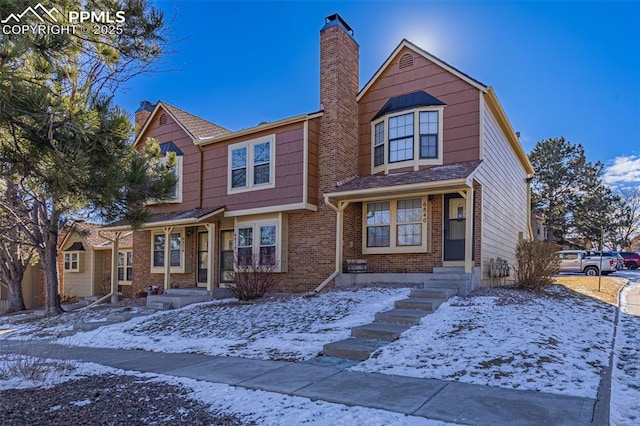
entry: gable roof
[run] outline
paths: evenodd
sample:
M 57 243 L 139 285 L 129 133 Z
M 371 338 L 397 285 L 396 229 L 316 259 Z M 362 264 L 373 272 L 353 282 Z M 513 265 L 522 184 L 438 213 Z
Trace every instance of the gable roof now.
M 417 92 L 411 93 L 395 97 L 389 99 L 377 114 L 373 117 L 372 121 L 382 116 L 387 114 L 411 109 L 419 107 L 447 105 L 445 103 L 436 98 L 424 91 L 419 91 Z
M 164 110 L 194 141 L 216 137 L 231 133 L 231 131 L 223 127 L 174 106 L 163 101 L 159 100 L 137 135 L 134 141 L 134 147 L 138 144 L 149 125 L 157 114 L 160 109 Z
M 451 65 L 419 47 L 404 38 L 392 53 L 360 91 L 357 96 L 357 101 L 359 101 L 393 61 L 402 50 L 404 48 L 409 49 L 446 70 L 450 72 L 471 85 L 484 92 L 486 92 L 488 86 L 459 70 Z

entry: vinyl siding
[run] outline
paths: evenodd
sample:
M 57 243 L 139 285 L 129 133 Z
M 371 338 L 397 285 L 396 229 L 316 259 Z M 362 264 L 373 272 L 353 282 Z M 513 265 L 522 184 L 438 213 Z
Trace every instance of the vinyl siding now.
M 483 281 L 489 280 L 488 272 L 490 258 L 500 257 L 507 260 L 510 265 L 515 265 L 515 251 L 521 235 L 527 238 L 528 234 L 527 218 L 528 218 L 527 174 L 490 111 L 486 106 L 483 110 L 482 130 L 483 160 L 475 176 L 482 185 L 482 245 L 481 249 L 482 257 Z M 513 274 L 508 278 L 513 279 Z
M 225 206 L 227 211 L 249 209 L 304 202 L 302 198 L 303 170 L 303 123 L 295 123 L 278 129 L 237 138 L 203 147 L 203 206 Z M 228 149 L 229 145 L 250 141 L 274 134 L 275 131 L 275 187 L 237 193 L 227 194 L 228 177 Z
M 68 248 L 75 242 L 82 242 L 85 249 L 85 251 L 79 253 L 79 272 L 64 271 L 64 262 L 63 264 L 64 284 L 64 295 L 72 297 L 81 297 L 93 295 L 92 282 L 92 265 L 91 250 L 88 249 L 88 245 L 86 241 L 80 237 L 75 236 L 71 236 L 67 241 L 64 248 Z M 60 252 L 64 260 L 64 250 Z
M 479 90 L 453 74 L 405 47 L 398 55 L 358 103 L 359 119 L 358 129 L 359 139 L 359 155 L 358 164 L 360 177 L 371 174 L 371 120 L 389 99 L 389 98 L 418 91 L 424 91 L 446 103 L 443 118 L 443 164 L 464 161 L 475 160 L 479 158 L 480 149 L 478 144 L 480 115 L 479 108 Z M 398 61 L 406 52 L 414 56 L 414 66 L 399 70 Z
M 168 113 L 166 113 L 167 123 L 160 125 L 158 120 L 165 111 L 161 110 L 155 116 L 154 120 L 150 123 L 142 139 L 143 142 L 148 138 L 153 138 L 160 144 L 168 142 L 172 142 L 181 149 L 183 153 L 182 180 L 182 203 L 167 203 L 151 205 L 150 210 L 155 213 L 180 210 L 187 210 L 199 207 L 199 203 L 200 155 L 190 136 L 172 118 Z

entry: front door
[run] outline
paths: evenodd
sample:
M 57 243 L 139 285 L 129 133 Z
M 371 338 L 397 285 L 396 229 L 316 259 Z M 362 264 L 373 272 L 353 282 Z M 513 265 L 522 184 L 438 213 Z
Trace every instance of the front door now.
M 234 251 L 234 230 L 221 230 L 220 241 L 220 283 L 229 283 L 233 282 Z
M 200 285 L 205 284 L 206 286 L 208 275 L 208 267 L 209 263 L 208 256 L 208 232 L 198 232 L 198 269 L 197 273 L 198 277 L 198 284 Z
M 466 200 L 458 194 L 444 194 L 444 261 L 464 261 L 465 245 L 466 213 Z

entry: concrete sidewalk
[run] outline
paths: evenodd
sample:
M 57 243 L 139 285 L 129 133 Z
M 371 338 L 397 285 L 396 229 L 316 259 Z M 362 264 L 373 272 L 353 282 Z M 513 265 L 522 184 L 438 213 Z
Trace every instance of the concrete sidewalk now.
M 150 352 L 139 350 L 105 349 L 85 347 L 74 347 L 36 342 L 4 340 L 0 342 L 0 353 L 19 353 L 45 357 L 92 362 L 121 369 L 169 375 L 297 396 L 354 406 L 370 407 L 448 422 L 469 425 L 591 425 L 595 399 L 460 383 L 459 382 L 347 371 L 332 365 L 323 365 L 314 360 L 299 363 L 191 354 Z
M 620 304 L 624 309 L 622 310 L 629 315 L 640 316 L 640 282 L 636 281 L 628 284 L 628 288 L 623 293 L 623 299 Z

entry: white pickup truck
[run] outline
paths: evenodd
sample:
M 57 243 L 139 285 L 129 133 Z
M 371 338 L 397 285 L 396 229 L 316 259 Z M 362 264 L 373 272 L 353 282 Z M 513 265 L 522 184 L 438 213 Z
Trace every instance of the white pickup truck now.
M 578 250 L 565 250 L 557 252 L 560 258 L 560 273 L 583 273 L 588 276 L 598 276 L 599 274 L 600 268 L 602 268 L 602 274 L 607 275 L 616 271 L 617 260 L 609 256 L 590 256 L 586 251 Z

